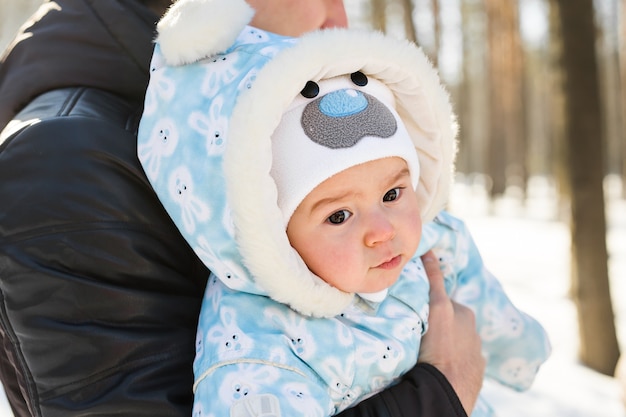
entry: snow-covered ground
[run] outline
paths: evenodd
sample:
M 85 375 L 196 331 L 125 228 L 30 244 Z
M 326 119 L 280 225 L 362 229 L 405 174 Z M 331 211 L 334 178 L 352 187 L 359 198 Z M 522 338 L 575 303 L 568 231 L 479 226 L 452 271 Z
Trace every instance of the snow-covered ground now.
M 558 208 L 555 204 L 553 187 L 541 179 L 534 179 L 526 202 L 522 204 L 513 189 L 506 197 L 494 203 L 488 204 L 479 176 L 470 180 L 460 177 L 452 195 L 450 211 L 465 219 L 489 268 L 499 277 L 514 303 L 519 307 L 537 318 L 545 327 L 551 338 L 553 354 L 540 371 L 533 388 L 523 393 L 517 393 L 492 383 L 486 383 L 484 393 L 500 417 L 626 417 L 618 384 L 615 379 L 599 374 L 579 364 L 577 360 L 578 339 L 575 307 L 568 296 L 569 284 L 569 234 L 566 224 L 557 219 Z M 622 349 L 626 349 L 626 274 L 626 200 L 615 198 L 620 182 L 609 179 L 607 183 L 607 217 L 609 225 L 607 239 L 610 256 L 610 275 L 619 337 Z M 11 416 L 10 409 L 2 397 L 0 404 L 0 416 Z
M 626 413 L 617 381 L 581 365 L 577 360 L 578 338 L 576 310 L 568 295 L 570 267 L 570 236 L 566 224 L 557 220 L 558 208 L 555 202 L 553 186 L 541 179 L 534 179 L 526 202 L 522 204 L 513 191 L 506 197 L 489 205 L 478 177 L 471 181 L 460 178 L 452 195 L 450 211 L 465 219 L 490 270 L 499 277 L 514 303 L 520 308 L 537 318 L 545 327 L 550 336 L 553 348 L 552 356 L 541 369 L 532 388 L 525 393 L 517 393 L 493 383 L 486 383 L 484 393 L 500 417 L 625 417 Z M 616 322 L 621 348 L 626 349 L 626 261 L 626 200 L 617 198 L 620 182 L 610 178 L 606 182 L 608 231 L 607 241 L 610 258 L 609 264 Z

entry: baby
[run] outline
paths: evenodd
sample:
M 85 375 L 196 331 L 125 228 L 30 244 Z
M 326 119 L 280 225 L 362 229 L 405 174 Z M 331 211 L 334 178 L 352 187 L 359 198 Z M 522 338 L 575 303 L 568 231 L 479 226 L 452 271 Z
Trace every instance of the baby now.
M 452 179 L 456 127 L 447 95 L 427 59 L 416 46 L 375 33 L 334 30 L 315 32 L 294 40 L 247 27 L 227 43 L 188 46 L 171 41 L 179 30 L 190 30 L 185 18 L 185 0 L 175 3 L 176 21 L 164 18 L 153 60 L 153 70 L 139 133 L 138 154 L 156 192 L 185 238 L 211 271 L 199 321 L 194 368 L 195 414 L 222 416 L 327 416 L 336 414 L 389 385 L 416 364 L 421 338 L 428 328 L 428 282 L 419 256 L 432 249 L 439 256 L 450 295 L 474 310 L 487 362 L 487 376 L 515 389 L 527 389 L 551 348 L 541 324 L 514 307 L 495 278 L 485 269 L 464 223 L 443 211 Z M 479 402 L 473 416 L 487 416 L 492 412 L 484 402 Z

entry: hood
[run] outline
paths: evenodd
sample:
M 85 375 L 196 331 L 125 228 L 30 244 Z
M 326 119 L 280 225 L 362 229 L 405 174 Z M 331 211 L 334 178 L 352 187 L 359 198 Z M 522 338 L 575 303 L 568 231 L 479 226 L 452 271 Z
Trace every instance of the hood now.
M 58 88 L 81 86 L 100 88 L 123 96 L 141 103 L 147 82 L 150 58 L 152 54 L 157 16 L 136 0 L 57 0 L 44 2 L 37 12 L 22 27 L 14 40 L 5 51 L 0 62 L 0 129 L 31 100 L 44 92 Z
M 219 14 L 228 7 L 224 16 L 251 16 L 244 0 L 179 0 L 161 22 L 156 50 L 153 59 L 144 116 L 140 125 L 138 154 L 148 176 L 165 207 L 185 237 L 211 271 L 230 288 L 268 296 L 306 315 L 324 317 L 338 315 L 355 296 L 332 287 L 310 272 L 296 251 L 290 246 L 278 204 L 276 186 L 270 174 L 272 162 L 271 137 L 283 114 L 308 81 L 319 81 L 359 71 L 384 83 L 394 95 L 397 113 L 404 123 L 418 152 L 421 173 L 417 191 L 424 221 L 430 221 L 446 204 L 453 174 L 453 162 L 456 150 L 456 124 L 447 93 L 441 85 L 437 73 L 420 49 L 410 42 L 395 39 L 376 32 L 331 29 L 312 32 L 298 38 L 284 37 L 243 25 L 229 42 L 211 43 L 211 33 L 234 26 Z M 187 43 L 186 39 L 204 39 L 201 45 Z

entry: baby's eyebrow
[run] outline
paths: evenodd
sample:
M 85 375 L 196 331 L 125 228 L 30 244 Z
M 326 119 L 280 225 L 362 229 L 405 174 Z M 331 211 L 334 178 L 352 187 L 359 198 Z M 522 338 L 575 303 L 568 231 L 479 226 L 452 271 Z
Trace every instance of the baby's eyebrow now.
M 354 192 L 348 190 L 343 193 L 320 199 L 313 204 L 312 205 L 309 211 L 311 213 L 315 212 L 320 207 L 332 204 L 339 201 L 342 201 L 348 198 Z M 388 184 L 390 185 L 395 183 L 403 178 L 410 176 L 410 171 L 408 167 L 404 167 L 396 172 L 394 176 L 389 177 Z
M 392 177 L 390 182 L 394 182 L 406 176 L 410 176 L 410 169 L 409 171 L 408 167 L 404 167 L 393 177 Z
M 314 203 L 308 212 L 313 213 L 321 207 L 333 204 L 339 201 L 345 200 L 353 192 L 347 191 L 339 195 L 335 195 L 331 197 L 322 198 Z
M 410 177 L 410 171 L 408 167 L 405 167 L 400 170 L 394 175 L 390 177 L 389 176 L 388 184 L 391 185 L 406 177 Z

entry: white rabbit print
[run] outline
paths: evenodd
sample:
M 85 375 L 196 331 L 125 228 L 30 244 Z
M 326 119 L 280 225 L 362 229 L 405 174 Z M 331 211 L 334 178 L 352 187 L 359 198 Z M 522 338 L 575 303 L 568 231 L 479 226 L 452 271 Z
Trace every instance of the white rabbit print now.
M 209 97 L 215 97 L 220 91 L 220 89 L 232 82 L 239 74 L 235 67 L 238 60 L 238 54 L 234 53 L 230 54 L 218 54 L 210 58 L 206 62 L 206 72 L 200 88 L 202 95 Z
M 218 347 L 214 349 L 221 357 L 225 352 L 229 358 L 241 357 L 244 354 L 254 345 L 253 339 L 245 334 L 238 325 L 237 320 L 237 313 L 235 309 L 227 307 L 220 309 L 220 319 L 218 323 L 213 325 L 207 332 L 206 341 Z
M 173 119 L 169 118 L 163 118 L 157 120 L 146 143 L 138 146 L 138 155 L 143 164 L 145 170 L 149 178 L 156 180 L 160 172 L 162 158 L 173 155 L 179 141 L 179 132 Z
M 497 309 L 494 305 L 488 304 L 482 309 L 483 317 L 483 324 L 480 330 L 480 335 L 483 341 L 487 342 L 495 340 L 500 337 L 514 339 L 520 337 L 524 331 L 524 321 L 523 317 L 517 309 L 510 305 L 505 305 L 502 309 Z
M 223 104 L 223 97 L 216 97 L 213 101 L 206 115 L 203 111 L 195 111 L 191 112 L 188 121 L 190 127 L 204 137 L 207 155 L 217 155 L 222 153 L 225 145 L 225 139 L 228 123 L 228 119 L 222 114 Z
M 283 386 L 283 392 L 287 401 L 293 409 L 298 411 L 298 416 L 305 417 L 316 417 L 328 414 L 328 410 L 322 410 L 320 404 L 311 394 L 308 385 L 303 383 L 297 383 L 288 383 Z
M 292 351 L 299 357 L 305 360 L 312 358 L 315 355 L 317 348 L 314 338 L 311 332 L 307 327 L 307 320 L 302 316 L 292 310 L 288 309 L 267 308 L 264 313 L 266 319 L 277 323 L 284 329 L 285 333 L 290 340 Z
M 262 365 L 241 362 L 232 365 L 228 365 L 223 368 L 224 372 L 222 382 L 220 386 L 219 393 L 220 400 L 231 404 L 236 401 L 241 400 L 248 396 L 258 395 L 261 387 L 270 386 L 278 381 L 280 373 L 277 369 Z
M 209 207 L 199 197 L 194 194 L 194 187 L 193 178 L 188 168 L 183 165 L 173 170 L 169 180 L 168 188 L 171 199 L 180 207 L 184 228 L 187 233 L 194 233 L 197 223 L 207 221 L 210 217 L 211 213 Z

